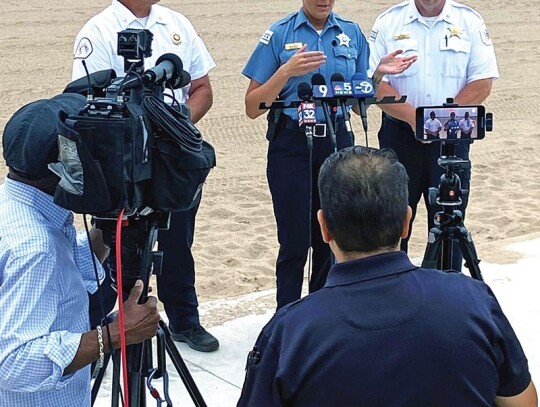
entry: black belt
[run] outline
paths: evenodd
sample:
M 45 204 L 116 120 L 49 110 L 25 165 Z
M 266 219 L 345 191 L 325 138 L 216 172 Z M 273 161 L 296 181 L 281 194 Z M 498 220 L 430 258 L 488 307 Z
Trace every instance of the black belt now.
M 289 116 L 282 114 L 280 119 L 279 122 L 279 128 L 295 131 L 304 131 L 304 127 L 299 127 L 298 122 L 297 120 L 292 120 Z M 344 126 L 344 121 L 343 117 L 338 117 L 337 120 L 335 127 L 336 132 L 339 127 L 340 126 Z

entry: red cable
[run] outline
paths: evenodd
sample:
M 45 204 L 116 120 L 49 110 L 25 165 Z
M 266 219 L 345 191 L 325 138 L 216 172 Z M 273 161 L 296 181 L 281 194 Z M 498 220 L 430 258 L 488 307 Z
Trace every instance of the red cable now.
M 128 367 L 127 364 L 127 354 L 124 319 L 123 296 L 122 269 L 121 252 L 121 237 L 124 209 L 122 209 L 118 217 L 116 227 L 116 277 L 119 302 L 119 315 L 118 313 L 119 323 L 120 347 L 121 351 L 122 369 L 124 385 L 124 406 L 129 407 Z

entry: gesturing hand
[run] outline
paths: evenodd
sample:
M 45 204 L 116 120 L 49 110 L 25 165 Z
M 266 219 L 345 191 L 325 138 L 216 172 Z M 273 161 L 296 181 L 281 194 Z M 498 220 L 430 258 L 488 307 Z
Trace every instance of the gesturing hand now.
M 319 68 L 322 64 L 326 62 L 326 55 L 321 51 L 305 51 L 308 45 L 304 44 L 286 63 L 284 66 L 289 77 L 302 76 Z
M 385 56 L 381 59 L 377 67 L 377 71 L 382 75 L 391 74 L 398 74 L 403 72 L 411 66 L 417 59 L 417 55 L 407 56 L 402 56 L 403 50 L 396 50 Z

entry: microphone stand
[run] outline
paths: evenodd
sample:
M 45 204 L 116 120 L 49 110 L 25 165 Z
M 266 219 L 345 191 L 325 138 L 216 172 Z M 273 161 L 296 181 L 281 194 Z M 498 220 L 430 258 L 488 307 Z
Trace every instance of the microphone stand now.
M 321 100 L 321 107 L 322 107 L 325 118 L 326 124 L 327 125 L 329 134 L 332 142 L 333 152 L 337 152 L 337 140 L 334 126 L 332 122 L 332 119 L 328 104 L 325 100 Z

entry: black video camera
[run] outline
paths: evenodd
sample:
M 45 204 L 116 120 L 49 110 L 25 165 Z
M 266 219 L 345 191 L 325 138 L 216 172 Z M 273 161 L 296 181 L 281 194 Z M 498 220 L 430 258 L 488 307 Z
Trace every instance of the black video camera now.
M 118 33 L 118 54 L 124 57 L 125 76 L 117 79 L 113 70 L 100 71 L 69 84 L 64 91 L 80 93 L 88 97 L 88 103 L 77 116 L 62 115 L 59 127 L 59 141 L 60 181 L 54 199 L 58 205 L 78 213 L 88 214 L 105 219 L 116 218 L 122 209 L 126 215 L 150 213 L 154 211 L 170 212 L 187 210 L 198 203 L 203 184 L 210 170 L 215 164 L 215 152 L 211 145 L 202 140 L 202 136 L 179 103 L 168 104 L 164 102 L 165 87 L 178 88 L 188 85 L 190 77 L 183 69 L 181 60 L 175 54 L 165 54 L 158 59 L 155 67 L 144 71 L 144 58 L 151 55 L 152 32 L 145 30 L 129 29 Z

